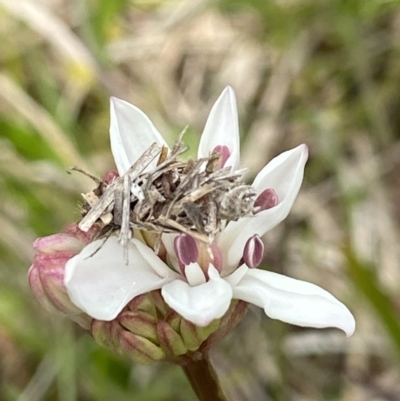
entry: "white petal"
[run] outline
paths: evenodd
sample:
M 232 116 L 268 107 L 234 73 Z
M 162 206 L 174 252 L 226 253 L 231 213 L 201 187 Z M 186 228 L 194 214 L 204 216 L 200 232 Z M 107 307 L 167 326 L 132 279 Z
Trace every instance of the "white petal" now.
M 134 242 L 129 242 L 129 264 L 125 265 L 122 248 L 119 244 L 117 237 L 111 236 L 103 245 L 103 240 L 96 240 L 85 247 L 82 252 L 68 261 L 65 268 L 64 284 L 73 303 L 92 317 L 101 320 L 113 320 L 130 300 L 136 296 L 162 287 L 166 283 L 172 281 L 176 275 L 166 267 L 162 276 L 158 274 L 138 250 Z
M 237 268 L 234 272 L 224 278 L 230 285 L 234 287 L 235 286 L 239 283 L 246 274 L 249 269 L 247 265 L 246 264 L 242 264 L 241 266 Z
M 161 238 L 164 245 L 166 249 L 169 261 L 167 262 L 174 267 L 176 271 L 180 271 L 178 259 L 175 252 L 174 245 L 174 241 L 178 234 L 172 233 L 164 233 Z
M 228 85 L 224 90 L 216 102 L 211 110 L 201 137 L 198 152 L 198 158 L 208 157 L 217 145 L 227 146 L 230 152 L 230 156 L 226 161 L 225 166 L 233 166 L 233 169 L 237 169 L 240 161 L 240 146 L 239 135 L 238 118 L 235 94 L 232 88 Z
M 202 269 L 201 268 L 198 263 L 190 263 L 189 265 L 185 266 L 185 274 L 187 281 L 190 286 L 195 286 L 203 284 L 206 282 L 206 278 Z
M 352 335 L 355 329 L 355 321 L 353 316 L 346 306 L 339 301 L 329 293 L 316 285 L 274 273 L 257 269 L 249 269 L 243 279 L 234 287 L 233 292 L 234 298 L 240 299 L 254 304 L 260 307 L 264 308 L 265 312 L 269 317 L 300 326 L 307 327 L 323 328 L 328 327 L 336 327 L 342 329 L 348 336 Z
M 206 283 L 195 286 L 191 286 L 185 281 L 176 280 L 163 286 L 162 291 L 162 295 L 165 301 L 170 307 L 187 320 L 198 326 L 203 327 L 207 325 L 213 320 L 222 317 L 228 309 L 232 298 L 232 287 L 226 281 L 219 277 L 218 273 L 214 267 L 210 265 L 209 272 L 210 279 Z
M 176 273 L 172 272 L 170 268 L 155 254 L 154 250 L 149 247 L 145 244 L 136 238 L 132 238 L 131 241 L 136 247 L 137 251 L 139 252 L 142 257 L 152 268 L 160 277 L 174 276 L 178 277 Z
M 167 146 L 165 141 L 146 114 L 138 108 L 123 100 L 112 97 L 110 100 L 110 112 L 111 116 L 110 131 L 111 148 L 119 174 L 123 175 L 152 144 L 156 142 L 161 145 Z M 153 168 L 156 164 L 156 160 L 150 164 L 149 168 Z
M 227 255 L 226 261 L 228 266 L 235 267 L 242 257 L 244 248 L 246 243 L 249 238 L 256 234 L 261 236 L 274 227 L 286 218 L 292 206 L 299 191 L 304 175 L 304 169 L 308 156 L 308 149 L 306 145 L 301 145 L 293 149 L 285 152 L 276 157 L 262 169 L 255 179 L 252 185 L 259 195 L 264 189 L 273 188 L 278 196 L 278 205 L 269 209 L 260 212 L 253 216 L 241 219 L 234 222 L 230 222 L 220 235 L 217 241 L 225 256 Z

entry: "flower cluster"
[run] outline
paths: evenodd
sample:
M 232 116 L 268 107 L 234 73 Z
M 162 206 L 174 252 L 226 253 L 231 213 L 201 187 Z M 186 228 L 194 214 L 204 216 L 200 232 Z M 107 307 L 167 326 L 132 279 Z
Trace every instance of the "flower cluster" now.
M 196 351 L 205 347 L 231 329 L 242 317 L 244 310 L 243 305 L 250 303 L 261 307 L 269 317 L 300 326 L 320 328 L 337 326 L 349 336 L 355 331 L 354 317 L 345 306 L 329 293 L 316 285 L 257 268 L 263 259 L 264 247 L 260 237 L 287 217 L 300 188 L 308 155 L 308 148 L 304 144 L 281 154 L 268 163 L 258 174 L 250 187 L 234 180 L 242 174 L 238 170 L 240 158 L 238 120 L 235 97 L 232 87 L 227 87 L 212 108 L 202 135 L 198 150 L 198 165 L 194 162 L 169 172 L 168 192 L 172 186 L 175 195 L 186 180 L 191 182 L 192 194 L 200 188 L 205 194 L 200 202 L 193 194 L 194 213 L 198 221 L 190 216 L 187 209 L 178 209 L 172 229 L 151 233 L 136 221 L 135 210 L 147 200 L 144 183 L 137 185 L 128 180 L 129 201 L 128 205 L 133 235 L 122 245 L 118 229 L 100 239 L 105 220 L 98 219 L 86 233 L 75 227 L 75 231 L 37 240 L 35 244 L 38 254 L 30 271 L 30 283 L 37 297 L 43 302 L 50 303 L 88 328 L 100 343 L 129 354 L 135 359 L 146 362 Z M 126 177 L 132 167 L 154 143 L 167 150 L 167 144 L 150 120 L 141 110 L 122 100 L 111 98 L 111 148 L 118 171 L 113 177 L 120 181 Z M 232 196 L 215 198 L 217 185 L 206 190 L 204 186 L 216 173 L 232 184 L 228 191 Z M 152 174 L 160 164 L 160 160 L 152 160 L 145 166 L 144 173 Z M 169 195 L 157 192 L 158 202 L 165 205 Z M 189 215 L 189 227 L 178 224 L 183 214 Z M 237 211 L 233 217 L 225 211 L 232 206 L 234 197 Z M 190 176 L 189 169 L 197 165 L 198 174 Z M 204 213 L 204 199 L 211 199 Z M 212 172 L 207 171 L 210 161 L 214 161 Z M 114 182 L 105 180 L 106 187 Z

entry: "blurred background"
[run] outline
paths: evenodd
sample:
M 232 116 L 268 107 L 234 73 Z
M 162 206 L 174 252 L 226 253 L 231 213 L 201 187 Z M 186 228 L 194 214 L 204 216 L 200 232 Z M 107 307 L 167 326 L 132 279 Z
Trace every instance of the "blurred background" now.
M 400 165 L 400 2 L 396 0 L 199 0 L 186 1 L 116 0 L 0 0 L 0 401 L 139 401 L 196 400 L 180 368 L 161 363 L 150 366 L 136 366 L 96 345 L 90 336 L 65 319 L 42 310 L 28 288 L 26 275 L 33 256 L 32 242 L 35 238 L 62 231 L 68 223 L 79 219 L 77 204 L 80 192 L 91 190 L 94 183 L 76 173 L 67 175 L 70 166 L 78 166 L 100 176 L 114 166 L 109 146 L 109 95 L 124 98 L 144 110 L 171 144 L 182 129 L 189 124 L 187 139 L 193 156 L 210 107 L 228 83 L 235 89 L 239 107 L 242 147 L 242 166 L 249 167 L 249 180 L 276 154 L 304 142 L 311 148 L 303 188 L 288 219 L 265 236 L 266 250 L 264 268 L 321 285 L 347 304 L 357 318 L 356 334 L 348 340 L 340 331 L 302 329 L 268 319 L 258 308 L 251 308 L 240 326 L 212 352 L 216 367 L 232 401 L 341 400 L 345 401 L 400 400 Z

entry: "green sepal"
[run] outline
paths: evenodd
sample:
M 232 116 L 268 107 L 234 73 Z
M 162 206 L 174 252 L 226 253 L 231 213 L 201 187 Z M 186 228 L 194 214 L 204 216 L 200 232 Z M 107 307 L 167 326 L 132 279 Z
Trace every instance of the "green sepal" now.
M 163 348 L 166 352 L 168 354 L 175 356 L 183 355 L 187 353 L 187 349 L 182 338 L 167 322 L 163 321 L 159 321 L 157 327 L 158 335 L 160 343 Z
M 199 338 L 203 341 L 204 341 L 213 333 L 217 330 L 219 329 L 221 323 L 221 319 L 215 319 L 208 325 L 204 327 L 200 327 L 196 326 L 196 330 Z
M 202 337 L 200 336 L 198 331 L 195 325 L 189 322 L 184 319 L 181 319 L 180 326 L 180 335 L 181 335 L 186 347 L 190 351 L 195 351 L 199 348 L 203 341 Z
M 158 312 L 161 316 L 166 316 L 168 308 L 162 297 L 161 292 L 160 290 L 155 290 L 150 293 L 149 293 L 152 298 L 153 305 L 155 305 L 155 307 Z
M 158 322 L 157 318 L 148 313 L 140 311 L 124 311 L 118 318 L 121 325 L 132 333 L 146 338 L 156 344 L 158 344 L 157 323 Z
M 145 338 L 131 333 L 127 331 L 122 331 L 119 337 L 121 348 L 123 353 L 129 357 L 134 361 L 138 363 L 145 364 L 149 364 L 153 362 L 159 361 L 165 357 L 165 353 L 161 347 L 156 345 L 152 342 Z
M 181 320 L 183 320 L 181 316 L 177 313 L 174 311 L 172 311 L 167 317 L 165 320 L 176 332 L 179 332 L 180 330 L 180 324 Z
M 117 320 L 114 320 L 109 322 L 109 330 L 111 343 L 111 347 L 113 347 L 114 351 L 118 353 L 123 353 L 123 352 L 120 341 L 121 336 L 126 330 L 121 326 Z
M 119 338 L 120 334 L 123 330 L 119 323 L 115 321 L 107 321 L 93 320 L 91 326 L 91 333 L 96 342 L 101 345 L 114 351 L 114 352 L 121 353 L 121 348 Z
M 153 298 L 150 293 L 147 293 L 140 295 L 131 300 L 128 305 L 128 309 L 133 312 L 140 311 L 146 312 L 156 318 L 157 316 L 156 306 L 155 306 Z
M 91 333 L 93 337 L 98 344 L 107 348 L 113 347 L 113 345 L 110 336 L 110 332 L 109 328 L 110 322 L 95 320 L 93 320 L 91 326 Z

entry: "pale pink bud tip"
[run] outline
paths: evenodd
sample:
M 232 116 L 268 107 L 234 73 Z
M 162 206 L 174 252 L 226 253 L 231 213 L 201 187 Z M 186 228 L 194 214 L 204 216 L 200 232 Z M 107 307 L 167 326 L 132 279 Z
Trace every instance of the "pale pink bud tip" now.
M 269 188 L 263 191 L 257 198 L 254 203 L 254 207 L 258 208 L 257 212 L 272 208 L 278 204 L 278 197 L 276 193 L 273 189 Z
M 216 153 L 220 154 L 220 168 L 224 167 L 224 166 L 226 162 L 230 156 L 231 155 L 230 151 L 228 147 L 224 145 L 218 145 L 213 149 L 212 153 Z
M 246 265 L 251 268 L 256 268 L 261 262 L 263 257 L 264 251 L 264 245 L 262 241 L 258 235 L 253 235 L 247 242 L 245 246 L 243 255 L 243 259 Z
M 51 253 L 64 251 L 79 252 L 81 251 L 84 245 L 80 240 L 68 234 L 64 233 L 60 233 L 49 236 L 38 238 L 34 241 L 33 246 L 37 251 L 44 253 Z
M 174 242 L 174 246 L 176 254 L 178 258 L 179 262 L 185 266 L 194 263 L 198 260 L 199 254 L 197 246 L 194 238 L 187 234 L 181 234 L 175 238 Z
M 119 177 L 119 176 L 118 172 L 114 170 L 111 170 L 107 172 L 104 177 L 103 180 L 106 184 L 111 184 L 115 179 Z

